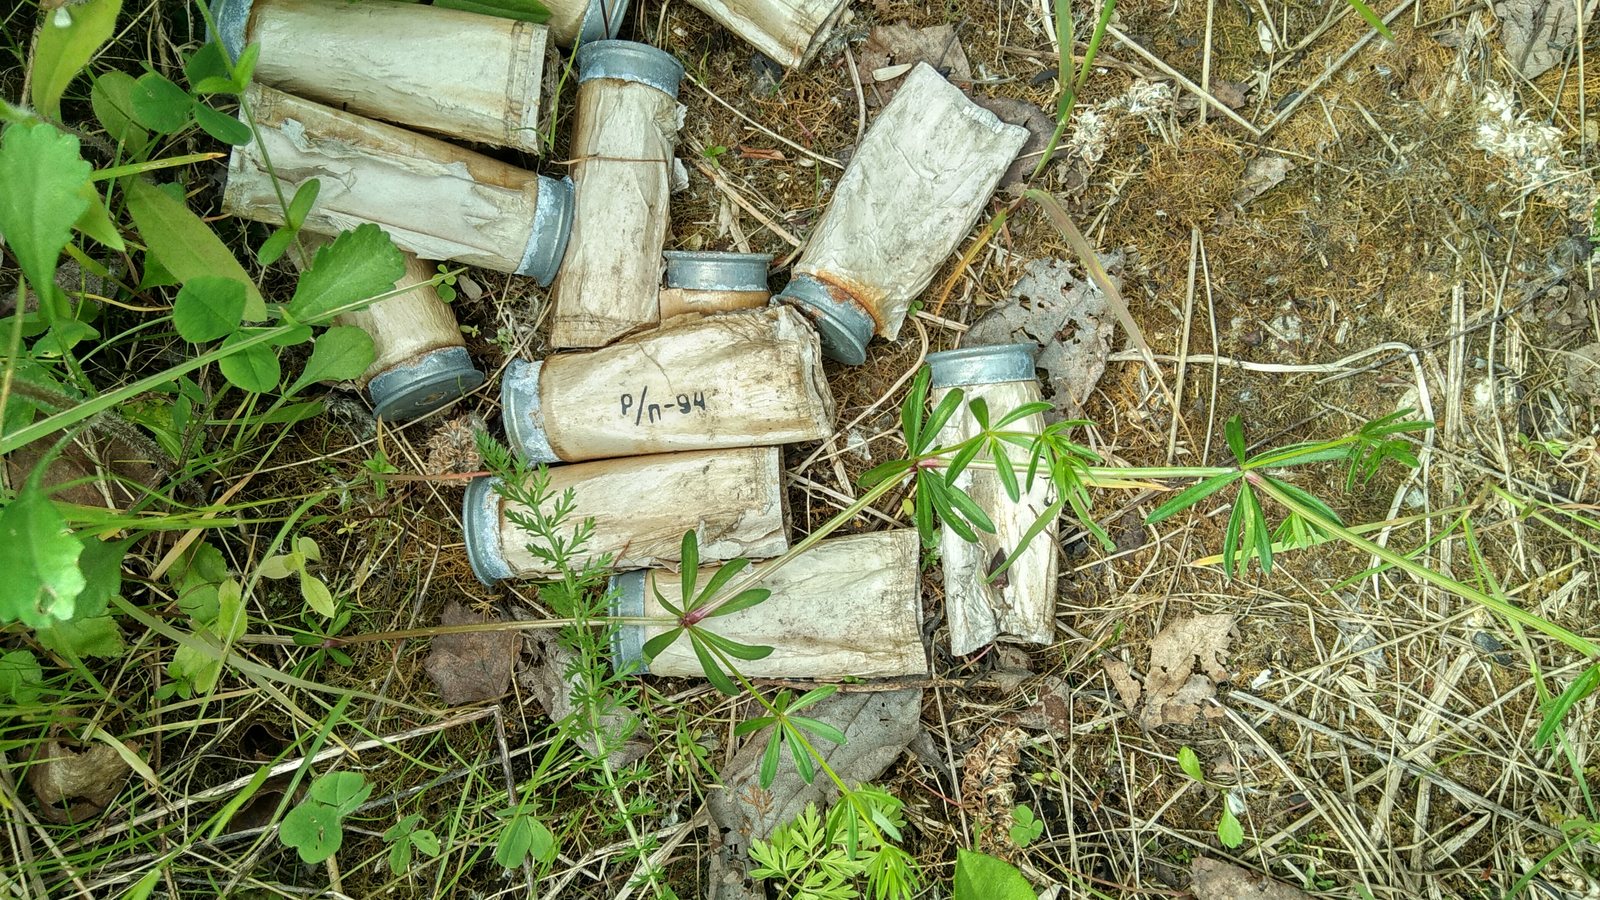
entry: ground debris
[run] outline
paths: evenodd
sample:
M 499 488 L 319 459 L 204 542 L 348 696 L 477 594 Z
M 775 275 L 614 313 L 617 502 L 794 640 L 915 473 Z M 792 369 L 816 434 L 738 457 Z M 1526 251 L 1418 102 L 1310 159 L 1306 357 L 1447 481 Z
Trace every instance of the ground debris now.
M 1074 278 L 1067 263 L 1056 258 L 1030 261 L 1005 300 L 978 319 L 965 336 L 963 346 L 1033 343 L 1042 347 L 1035 365 L 1046 370 L 1051 402 L 1055 408 L 1056 420 L 1082 416 L 1081 404 L 1103 375 L 1114 329 L 1114 316 L 1104 294 L 1094 284 Z M 1119 260 L 1103 260 L 1111 269 Z
M 106 745 L 95 745 L 79 753 L 54 739 L 43 742 L 28 769 L 27 783 L 39 800 L 41 818 L 53 824 L 83 823 L 101 815 L 118 795 L 130 772 L 130 767 L 116 750 Z M 127 748 L 137 754 L 138 744 L 129 742 Z
M 1167 724 L 1192 724 L 1203 711 L 1210 718 L 1214 711 L 1205 705 L 1215 694 L 1215 685 L 1232 680 L 1223 662 L 1234 632 L 1235 617 L 1223 613 L 1174 621 L 1152 640 L 1150 669 L 1142 689 L 1125 662 L 1113 659 L 1103 661 L 1102 665 L 1124 705 L 1146 731 Z M 1193 674 L 1197 658 L 1204 674 Z
M 487 428 L 484 419 L 477 412 L 469 412 L 455 418 L 447 420 L 429 437 L 426 446 L 428 454 L 425 466 L 428 475 L 461 474 L 482 471 L 483 461 L 476 444 L 476 433 Z
M 913 28 L 905 19 L 894 24 L 876 26 L 861 51 L 859 66 L 866 88 L 864 95 L 869 106 L 885 105 L 903 83 L 905 75 L 919 62 L 926 62 L 953 82 L 970 81 L 972 76 L 970 65 L 953 26 L 948 24 L 927 28 Z M 874 73 L 881 73 L 882 80 Z
M 1573 397 L 1585 401 L 1591 406 L 1600 405 L 1600 341 L 1585 346 L 1565 356 L 1566 362 L 1566 388 Z
M 979 843 L 979 850 L 1007 859 L 1018 849 L 1009 834 L 1014 818 L 1014 789 L 1012 775 L 1019 761 L 1019 748 L 1026 737 L 1019 728 L 989 727 L 963 758 L 961 796 Z
M 1234 203 L 1242 207 L 1283 182 L 1289 172 L 1296 167 L 1286 158 L 1274 155 L 1258 156 L 1247 162 L 1244 174 L 1232 197 Z
M 497 698 L 504 695 L 509 685 L 513 666 L 522 643 L 521 636 L 513 631 L 486 631 L 438 635 L 432 639 L 430 653 L 425 663 L 425 669 L 445 702 L 452 706 Z M 442 614 L 440 624 L 446 626 L 481 624 L 500 621 L 498 616 L 480 616 L 456 601 L 449 601 Z
M 1308 895 L 1302 891 L 1255 872 L 1205 857 L 1195 857 L 1191 867 L 1191 890 L 1196 900 L 1308 900 Z
M 875 780 L 901 753 L 921 729 L 922 689 L 911 688 L 887 692 L 857 692 L 836 694 L 807 708 L 807 715 L 830 724 L 844 732 L 848 743 L 839 746 L 813 737 L 814 744 L 845 784 L 854 786 Z M 732 841 L 746 848 L 751 839 L 769 839 L 774 829 L 794 818 L 809 802 L 816 802 L 820 808 L 828 806 L 839 796 L 831 780 L 819 773 L 813 784 L 807 785 L 795 770 L 789 745 L 784 744 L 776 778 L 769 789 L 760 788 L 759 775 L 771 728 L 753 733 L 730 763 L 718 774 L 724 788 L 711 794 L 707 802 L 710 813 Z
M 1501 26 L 1501 37 L 1507 59 L 1526 78 L 1531 80 L 1538 77 L 1559 63 L 1575 42 L 1577 31 L 1577 4 L 1560 0 L 1504 0 L 1493 4 L 1494 12 Z M 1583 17 L 1586 24 L 1592 20 L 1596 4 L 1594 0 L 1583 4 Z

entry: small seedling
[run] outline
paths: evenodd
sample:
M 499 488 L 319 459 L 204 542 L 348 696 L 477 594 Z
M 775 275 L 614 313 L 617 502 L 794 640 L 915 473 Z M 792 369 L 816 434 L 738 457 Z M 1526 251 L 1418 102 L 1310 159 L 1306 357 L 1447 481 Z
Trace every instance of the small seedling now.
M 1013 812 L 1014 823 L 1009 830 L 1009 835 L 1013 843 L 1020 848 L 1024 848 L 1040 837 L 1044 828 L 1044 823 L 1036 818 L 1030 808 L 1025 805 L 1017 805 Z
M 302 596 L 310 607 L 325 617 L 332 618 L 336 615 L 336 608 L 332 594 L 326 584 L 307 570 L 310 565 L 321 561 L 320 549 L 313 539 L 302 537 L 295 540 L 295 550 L 283 555 L 269 558 L 262 563 L 259 572 L 261 576 L 275 580 L 287 578 L 291 574 L 298 574 Z
M 457 276 L 450 271 L 445 265 L 439 264 L 436 271 L 443 276 L 435 287 L 435 291 L 441 300 L 446 303 L 452 303 L 457 297 L 455 286 L 457 282 Z
M 361 774 L 350 772 L 336 772 L 322 776 L 313 783 L 306 799 L 285 816 L 280 826 L 279 837 L 284 845 L 296 849 L 303 862 L 313 864 L 327 860 L 339 850 L 343 840 L 342 821 L 364 802 L 373 790 Z
M 1233 811 L 1232 806 L 1235 801 L 1230 793 L 1221 789 L 1223 810 L 1216 830 L 1220 843 L 1231 849 L 1236 848 L 1243 843 L 1244 835 L 1242 825 Z M 1203 771 L 1197 756 L 1191 748 L 1186 746 L 1181 748 L 1178 754 L 1178 762 L 1180 767 L 1187 776 L 1198 783 L 1208 786 L 1203 776 Z
M 441 847 L 437 836 L 431 829 L 417 827 L 424 817 L 416 813 L 403 818 L 383 834 L 383 840 L 391 845 L 388 860 L 391 872 L 396 876 L 402 876 L 410 870 L 413 848 L 431 858 L 439 854 Z
M 506 869 L 518 868 L 530 855 L 538 862 L 548 862 L 553 858 L 556 848 L 554 836 L 547 827 L 534 817 L 515 810 L 507 810 L 500 815 L 510 816 L 495 850 L 495 861 Z

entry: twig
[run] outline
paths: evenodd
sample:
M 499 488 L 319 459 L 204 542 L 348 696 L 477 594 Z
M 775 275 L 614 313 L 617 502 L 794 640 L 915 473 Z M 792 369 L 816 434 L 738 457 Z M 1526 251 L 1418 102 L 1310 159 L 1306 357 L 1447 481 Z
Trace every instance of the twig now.
M 687 79 L 713 100 L 758 130 L 811 158 L 817 161 L 841 170 L 846 167 L 835 159 L 819 154 L 763 126 L 716 95 L 693 77 Z
M 802 245 L 801 240 L 779 225 L 757 209 L 735 189 L 715 170 L 696 159 L 689 160 L 702 174 L 711 179 L 715 186 L 739 206 L 758 220 L 764 226 L 793 247 L 798 248 Z
M 852 52 L 847 42 L 844 49 L 853 87 L 857 102 L 857 123 L 856 142 L 857 146 L 861 145 L 866 127 L 866 110 L 864 94 L 858 68 Z

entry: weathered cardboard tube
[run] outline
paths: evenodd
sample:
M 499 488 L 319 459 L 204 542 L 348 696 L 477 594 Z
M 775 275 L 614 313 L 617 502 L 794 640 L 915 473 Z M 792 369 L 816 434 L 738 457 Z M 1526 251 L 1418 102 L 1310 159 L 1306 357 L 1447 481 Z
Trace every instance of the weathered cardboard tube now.
M 813 58 L 848 5 L 847 0 L 690 0 L 691 4 L 734 33 L 786 69 L 800 69 Z
M 213 0 L 212 11 L 223 45 L 235 61 L 249 43 L 262 47 L 253 77 L 262 84 L 358 114 L 463 139 L 539 153 L 542 144 L 537 131 L 547 29 L 542 25 L 434 6 L 383 0 Z
M 1025 478 L 1029 462 L 1026 449 L 1006 445 L 1006 451 L 1019 477 L 1020 501 L 1012 503 L 993 468 L 967 467 L 954 482 L 989 516 L 996 528 L 992 535 L 978 530 L 976 544 L 965 540 L 946 525 L 942 526 L 940 544 L 952 654 L 967 655 L 995 640 L 1041 644 L 1053 640 L 1057 579 L 1057 521 L 1051 521 L 1029 544 L 1001 580 L 986 581 L 994 561 L 1009 557 L 1029 528 L 1055 500 L 1053 487 L 1045 473 L 1038 473 L 1030 490 Z M 980 432 L 967 404 L 977 398 L 985 399 L 991 421 L 998 420 L 1017 407 L 1041 399 L 1034 368 L 1034 344 L 976 347 L 929 354 L 933 403 L 937 404 L 954 387 L 964 391 L 963 407 L 942 428 L 936 441 L 943 446 L 951 446 Z M 1046 426 L 1040 413 L 1008 425 L 1010 430 L 1038 432 Z M 976 458 L 979 464 L 990 458 L 987 451 Z
M 683 533 L 696 531 L 701 560 L 774 557 L 788 550 L 787 516 L 780 449 L 774 447 L 692 452 L 608 460 L 549 468 L 550 495 L 558 498 L 571 488 L 575 502 L 571 525 L 593 518 L 594 529 L 577 566 L 610 553 L 614 567 L 625 569 L 658 567 L 679 562 Z M 498 477 L 473 479 L 466 493 L 463 515 L 467 553 L 474 572 L 486 586 L 508 578 L 549 578 L 558 573 L 525 549 L 531 539 L 506 516 L 522 510 L 511 507 L 493 490 Z
M 629 0 L 544 0 L 544 4 L 551 14 L 546 23 L 552 42 L 563 48 L 614 38 L 619 34 L 629 8 Z
M 691 251 L 663 251 L 666 263 L 665 286 L 659 291 L 659 314 L 662 321 L 688 313 L 710 314 L 766 306 L 771 298 L 765 272 L 773 257 L 769 254 Z
M 670 169 L 683 108 L 675 100 L 684 68 L 669 54 L 644 44 L 609 40 L 581 45 L 576 53 L 580 79 L 572 138 L 570 176 L 576 186 L 571 238 L 554 287 L 551 345 L 558 348 L 596 348 L 659 320 L 658 283 L 669 210 Z
M 777 299 L 797 305 L 821 332 L 825 355 L 844 363 L 860 364 L 873 333 L 895 340 L 913 301 L 925 289 L 943 262 L 971 230 L 985 202 L 1027 138 L 1027 129 L 1001 122 L 994 114 L 977 106 L 927 64 L 920 63 L 876 119 L 835 188 L 833 199 L 794 269 L 794 277 Z
M 760 584 L 772 594 L 755 607 L 707 620 L 706 625 L 717 634 L 746 645 L 771 646 L 775 651 L 763 660 L 738 662 L 739 672 L 748 677 L 829 679 L 925 676 L 929 670 L 921 636 L 921 601 L 918 535 L 913 528 L 826 539 L 792 560 Z M 641 663 L 641 671 L 660 675 L 700 677 L 704 672 L 687 639 L 681 639 L 645 666 L 643 644 L 672 626 L 625 624 L 619 627 L 613 645 L 613 664 Z M 657 569 L 615 575 L 609 584 L 617 596 L 611 612 L 619 616 L 673 616 L 656 598 L 657 591 L 675 605 L 681 601 L 682 574 Z M 716 570 L 711 566 L 700 570 L 696 584 L 706 585 Z M 760 572 L 766 564 L 755 563 L 749 571 Z
M 454 260 L 502 272 L 531 276 L 544 285 L 552 280 L 565 250 L 572 217 L 572 186 L 441 141 L 254 84 L 245 93 L 255 115 L 260 141 L 232 148 L 222 211 L 273 224 L 283 224 L 283 212 L 262 152 L 263 143 L 287 198 L 312 177 L 320 180 L 320 193 L 302 228 L 308 232 L 332 236 L 366 222 L 380 225 L 400 248 L 425 259 Z
M 485 376 L 471 362 L 455 315 L 429 282 L 434 274 L 433 266 L 404 251 L 405 273 L 393 286 L 409 291 L 336 318 L 332 324 L 359 327 L 373 337 L 375 360 L 356 382 L 370 393 L 376 415 L 388 422 L 408 422 L 446 405 L 482 384 Z M 322 236 L 301 236 L 307 254 L 312 254 L 329 240 Z M 287 255 L 302 272 L 309 264 L 296 247 Z
M 771 307 L 698 319 L 645 332 L 593 352 L 554 354 L 536 363 L 514 360 L 503 375 L 501 398 L 506 431 L 514 448 L 535 463 L 567 462 L 688 450 L 761 446 L 825 439 L 832 434 L 835 405 L 824 375 L 819 340 L 798 314 L 786 307 Z

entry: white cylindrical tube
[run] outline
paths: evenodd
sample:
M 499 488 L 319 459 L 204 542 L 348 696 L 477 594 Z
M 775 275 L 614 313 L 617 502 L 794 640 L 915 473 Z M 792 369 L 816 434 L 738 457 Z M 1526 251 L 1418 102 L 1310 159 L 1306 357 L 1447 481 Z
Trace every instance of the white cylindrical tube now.
M 575 503 L 567 527 L 593 519 L 593 530 L 575 567 L 610 554 L 614 568 L 647 568 L 679 563 L 683 533 L 695 531 L 702 561 L 780 556 L 788 547 L 781 452 L 774 447 L 679 453 L 599 461 L 549 468 L 548 491 L 557 500 L 570 488 Z M 559 573 L 526 549 L 532 539 L 511 518 L 528 510 L 506 503 L 493 488 L 499 478 L 479 477 L 468 486 L 463 513 L 466 547 L 473 571 L 487 586 L 508 578 L 549 578 Z
M 624 23 L 629 6 L 629 0 L 543 0 L 551 15 L 546 22 L 552 42 L 562 48 L 615 38 Z
M 970 654 L 994 640 L 1044 644 L 1053 640 L 1056 599 L 1058 522 L 1053 520 L 1035 536 L 1002 578 L 987 580 L 992 567 L 1012 554 L 1027 531 L 1055 500 L 1055 492 L 1046 472 L 1037 473 L 1030 490 L 1025 480 L 1030 458 L 1025 449 L 1006 445 L 1006 452 L 1018 475 L 1020 498 L 1013 503 L 992 467 L 968 466 L 956 479 L 955 486 L 965 491 L 993 522 L 995 533 L 977 532 L 978 542 L 969 542 L 943 524 L 939 543 L 945 587 L 945 604 L 954 655 Z M 937 442 L 950 447 L 981 431 L 968 406 L 973 399 L 984 398 L 991 422 L 1041 397 L 1034 369 L 1034 344 L 977 347 L 929 354 L 933 404 L 958 387 L 965 393 L 962 407 L 940 431 Z M 1009 430 L 1040 432 L 1046 427 L 1040 412 L 1008 425 Z M 989 459 L 987 451 L 976 458 L 980 464 Z
M 774 652 L 764 659 L 737 663 L 745 677 L 833 679 L 927 676 L 928 666 L 921 635 L 921 602 L 918 535 L 912 528 L 822 540 L 759 583 L 772 594 L 756 606 L 702 622 L 716 634 L 747 645 L 772 647 Z M 671 676 L 702 677 L 703 670 L 687 639 L 678 640 L 645 666 L 643 644 L 673 627 L 667 625 L 623 624 L 613 643 L 613 663 L 619 667 L 637 660 L 643 672 Z M 681 601 L 682 574 L 658 569 L 620 574 L 612 578 L 613 616 L 673 617 L 656 598 L 657 591 L 675 605 Z M 717 569 L 708 566 L 697 573 L 697 588 L 703 589 Z M 767 564 L 756 563 L 748 571 L 760 573 Z
M 312 177 L 320 180 L 320 193 L 303 226 L 307 232 L 332 236 L 366 222 L 380 225 L 400 248 L 425 259 L 446 259 L 532 277 L 546 285 L 554 276 L 565 249 L 572 213 L 572 186 L 441 141 L 253 84 L 245 93 L 255 115 L 260 141 L 232 148 L 222 211 L 274 224 L 283 224 L 283 211 L 260 145 L 264 143 L 286 198 Z
M 798 314 L 786 307 L 770 307 L 710 317 L 646 332 L 593 352 L 554 354 L 537 363 L 513 360 L 502 380 L 502 409 L 507 433 L 514 448 L 536 463 L 566 462 L 689 450 L 761 446 L 825 439 L 832 434 L 835 406 L 823 372 L 819 340 Z
M 972 228 L 981 209 L 1029 135 L 1023 127 L 1002 123 L 994 114 L 977 106 L 927 64 L 919 63 L 874 122 L 835 188 L 834 197 L 794 269 L 794 277 L 778 298 L 798 306 L 817 325 L 828 357 L 850 364 L 861 364 L 873 333 L 895 340 L 912 301 L 925 289 L 940 266 Z
M 720 252 L 663 251 L 666 262 L 665 285 L 659 292 L 660 320 L 689 313 L 708 314 L 766 306 L 771 298 L 765 275 L 772 255 Z
M 571 146 L 570 175 L 576 186 L 571 238 L 554 289 L 551 344 L 558 348 L 596 348 L 659 320 L 658 282 L 669 213 L 670 168 L 682 111 L 675 98 L 684 69 L 670 54 L 644 44 L 606 40 L 578 47 L 579 86 Z
M 373 337 L 374 361 L 357 381 L 370 394 L 376 415 L 388 422 L 406 422 L 445 406 L 483 383 L 484 377 L 471 361 L 455 315 L 429 282 L 434 274 L 433 266 L 402 250 L 406 273 L 393 284 L 396 289 L 410 289 L 402 294 L 335 318 L 332 324 L 359 327 Z M 310 258 L 328 239 L 319 235 L 302 235 L 301 242 Z M 309 269 L 309 261 L 294 247 L 288 254 L 298 269 Z
M 848 5 L 847 0 L 690 0 L 691 4 L 740 37 L 784 68 L 793 69 L 803 67 L 816 53 Z
M 261 45 L 254 76 L 257 82 L 347 111 L 461 139 L 511 147 L 537 154 L 542 146 L 537 130 L 547 28 L 542 25 L 440 7 L 384 0 L 213 0 L 212 11 L 223 44 L 235 61 L 248 43 Z

